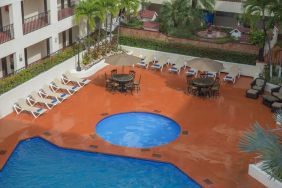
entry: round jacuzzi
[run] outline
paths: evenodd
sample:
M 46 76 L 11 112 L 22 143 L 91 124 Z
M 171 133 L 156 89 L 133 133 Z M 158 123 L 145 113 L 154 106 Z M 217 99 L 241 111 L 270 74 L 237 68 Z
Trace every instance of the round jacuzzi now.
M 96 129 L 96 133 L 105 140 L 110 143 L 116 145 L 133 148 L 148 148 L 163 145 L 171 142 L 175 140 L 179 135 L 181 130 L 179 125 L 173 120 L 169 118 L 162 115 L 152 113 L 140 112 L 129 112 L 127 113 L 122 113 L 109 116 L 103 119 L 97 124 Z

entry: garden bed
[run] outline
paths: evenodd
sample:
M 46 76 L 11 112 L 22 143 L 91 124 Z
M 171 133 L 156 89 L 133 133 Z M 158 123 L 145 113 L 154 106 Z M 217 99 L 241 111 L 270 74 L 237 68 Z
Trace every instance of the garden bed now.
M 208 48 L 204 48 L 196 47 L 191 45 L 176 43 L 167 42 L 163 42 L 151 40 L 135 38 L 127 37 L 124 36 L 120 37 L 120 44 L 130 46 L 142 48 L 155 50 L 173 53 L 175 53 L 192 56 L 209 58 L 223 61 L 243 64 L 254 65 L 256 64 L 256 55 L 252 54 L 243 53 L 239 52 L 235 52 L 218 49 Z

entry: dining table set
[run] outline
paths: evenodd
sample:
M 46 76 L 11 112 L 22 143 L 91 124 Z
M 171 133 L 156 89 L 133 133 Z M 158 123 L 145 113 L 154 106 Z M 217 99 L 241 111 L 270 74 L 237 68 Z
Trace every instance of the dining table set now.
M 188 93 L 196 96 L 207 97 L 214 97 L 219 95 L 220 82 L 219 78 L 213 78 L 206 76 L 202 75 L 202 76 L 192 79 L 187 78 L 187 91 Z
M 133 70 L 131 70 L 127 73 L 121 72 L 123 73 L 118 73 L 117 69 L 112 69 L 109 77 L 105 72 L 106 85 L 106 89 L 113 92 L 117 91 L 120 92 L 126 92 L 130 91 L 131 93 L 135 90 L 138 92 L 140 89 L 140 83 L 141 77 L 140 75 L 139 80 L 135 80 L 135 78 L 136 72 Z

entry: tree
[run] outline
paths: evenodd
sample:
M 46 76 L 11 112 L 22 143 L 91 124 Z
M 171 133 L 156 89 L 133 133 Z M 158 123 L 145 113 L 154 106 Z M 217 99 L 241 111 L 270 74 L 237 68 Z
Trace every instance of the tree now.
M 83 1 L 79 1 L 81 2 L 75 7 L 75 19 L 77 23 L 82 23 L 80 22 L 86 19 L 87 23 L 87 38 L 89 37 L 90 33 L 90 31 L 94 29 L 96 25 L 95 22 L 95 5 L 93 0 L 87 0 Z M 88 44 L 88 49 L 89 51 L 90 44 Z
M 138 7 L 140 3 L 139 0 L 118 0 L 118 4 L 117 5 L 119 9 L 119 24 L 120 26 L 121 21 L 121 17 L 123 12 L 125 13 L 125 15 L 128 19 L 130 18 L 130 14 L 132 13 L 136 15 L 137 13 Z M 119 26 L 118 28 L 117 42 L 119 45 L 120 28 Z
M 197 10 L 204 9 L 209 11 L 213 11 L 215 4 L 215 0 L 192 0 L 192 9 L 199 9 Z
M 98 21 L 98 48 L 99 50 L 101 39 L 101 30 L 102 24 L 105 19 L 106 11 L 102 0 L 93 0 L 95 9 L 94 14 Z
M 245 4 L 244 5 L 245 11 L 244 13 L 251 18 L 256 21 L 259 19 L 262 23 L 262 28 L 264 35 L 264 49 L 266 48 L 265 44 L 269 45 L 268 46 L 269 52 L 270 77 L 271 79 L 272 77 L 272 51 L 270 43 L 271 37 L 268 33 L 269 30 L 273 29 L 274 25 L 278 22 L 281 22 L 282 12 L 282 1 L 280 0 L 246 0 Z
M 262 170 L 269 174 L 271 178 L 274 178 L 282 182 L 282 141 L 281 134 L 275 134 L 273 131 L 262 128 L 258 123 L 255 123 L 251 130 L 247 131 L 240 140 L 239 148 L 243 151 L 249 153 L 257 153 L 261 157 L 262 163 Z M 276 114 L 275 118 L 278 122 L 282 123 L 282 110 Z M 278 131 L 282 131 L 282 127 L 276 130 Z
M 185 27 L 190 24 L 193 17 L 191 14 L 191 8 L 189 4 L 189 0 L 172 0 L 174 1 L 169 1 L 165 2 L 160 10 L 159 20 L 160 24 L 160 28 L 162 32 L 167 33 L 167 34 L 178 28 L 182 28 Z

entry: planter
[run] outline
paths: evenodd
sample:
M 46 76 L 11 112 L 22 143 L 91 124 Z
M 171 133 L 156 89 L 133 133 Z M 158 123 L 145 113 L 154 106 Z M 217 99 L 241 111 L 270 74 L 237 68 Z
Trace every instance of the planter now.
M 249 167 L 248 174 L 258 181 L 264 185 L 269 188 L 282 188 L 282 182 L 274 179 L 270 179 L 270 176 L 264 171 L 260 168 L 261 164 L 262 163 L 259 163 L 255 164 L 250 164 Z

